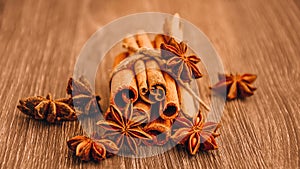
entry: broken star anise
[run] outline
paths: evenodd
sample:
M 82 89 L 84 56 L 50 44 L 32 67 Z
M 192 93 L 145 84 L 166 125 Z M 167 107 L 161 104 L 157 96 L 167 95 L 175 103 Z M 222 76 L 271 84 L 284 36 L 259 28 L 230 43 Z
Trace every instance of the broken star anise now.
M 213 150 L 218 148 L 215 138 L 221 134 L 216 133 L 216 131 L 219 127 L 219 124 L 214 122 L 204 122 L 203 117 L 201 112 L 199 112 L 196 117 L 192 121 L 182 116 L 181 117 L 177 117 L 173 127 L 174 133 L 171 137 L 174 142 L 177 143 L 181 144 L 186 145 L 188 150 L 191 155 L 195 155 L 199 149 L 204 151 L 209 150 Z
M 67 89 L 67 94 L 71 95 L 72 101 L 71 105 L 75 108 L 78 115 L 89 115 L 101 112 L 100 106 L 99 104 L 100 96 L 94 94 L 94 93 L 88 81 L 82 76 L 77 81 L 72 78 L 69 79 Z
M 41 120 L 45 120 L 51 123 L 53 123 L 56 121 L 67 120 L 71 121 L 77 119 L 75 112 L 67 103 L 69 99 L 67 98 L 53 100 L 51 94 L 47 94 L 46 98 L 39 96 L 35 97 L 31 97 L 23 99 L 22 99 L 18 102 L 20 103 L 17 107 L 19 110 L 26 114 L 35 119 Z
M 118 148 L 115 144 L 115 143 L 110 140 L 106 139 L 92 139 L 88 137 L 79 135 L 74 137 L 67 141 L 67 144 L 70 149 L 75 152 L 75 155 L 84 161 L 88 161 L 92 160 L 97 162 L 102 160 L 115 154 L 118 152 Z
M 221 92 L 226 90 L 227 99 L 230 100 L 237 98 L 243 98 L 251 96 L 255 93 L 254 92 L 257 88 L 252 85 L 252 83 L 256 80 L 257 76 L 253 74 L 245 74 L 241 75 L 237 74 L 236 75 L 230 74 L 226 74 L 224 75 L 219 75 L 219 79 L 220 81 L 211 88 L 214 89 L 212 90 Z
M 186 56 L 187 49 L 187 45 L 183 42 L 177 43 L 174 38 L 170 38 L 169 42 L 167 44 L 163 43 L 161 45 L 161 54 L 163 59 L 167 60 L 166 66 L 171 72 L 176 77 L 184 82 L 189 82 L 193 79 L 196 79 L 202 77 L 202 75 L 197 66 L 197 63 L 199 63 L 201 59 L 194 55 Z
M 117 145 L 120 149 L 126 147 L 123 145 L 127 145 L 127 146 L 133 154 L 137 154 L 138 152 L 138 144 L 140 143 L 140 139 L 152 139 L 152 137 L 144 131 L 143 130 L 140 126 L 144 121 L 144 118 L 141 118 L 138 116 L 133 117 L 133 106 L 132 102 L 130 102 L 126 105 L 125 110 L 121 112 L 116 106 L 112 105 L 110 105 L 110 112 L 109 110 L 110 115 L 108 115 L 109 119 L 97 121 L 97 125 L 107 130 L 105 134 L 105 137 L 112 137 L 115 141 Z

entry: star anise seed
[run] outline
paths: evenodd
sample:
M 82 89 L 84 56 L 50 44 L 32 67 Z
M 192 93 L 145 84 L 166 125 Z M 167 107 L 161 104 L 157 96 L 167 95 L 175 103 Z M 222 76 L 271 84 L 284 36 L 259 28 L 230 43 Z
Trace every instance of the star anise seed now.
M 100 99 L 100 96 L 94 94 L 94 93 L 88 81 L 82 76 L 77 81 L 72 78 L 69 79 L 67 89 L 66 88 L 67 94 L 71 95 L 72 101 L 71 105 L 72 104 L 76 110 L 79 116 L 84 114 L 87 115 L 98 113 L 102 111 L 101 110 L 99 103 Z
M 70 149 L 74 152 L 77 157 L 84 161 L 88 161 L 92 160 L 98 162 L 112 155 L 117 153 L 118 152 L 118 148 L 115 144 L 115 143 L 110 140 L 106 139 L 103 139 L 95 140 L 85 136 L 80 136 L 80 135 L 74 137 L 67 141 L 67 144 Z
M 47 94 L 46 98 L 39 96 L 26 98 L 19 101 L 20 104 L 16 107 L 24 113 L 35 119 L 41 120 L 45 120 L 51 123 L 64 120 L 72 121 L 77 119 L 77 117 L 74 110 L 66 103 L 68 99 L 59 99 L 53 100 L 51 94 Z
M 110 118 L 106 120 L 101 120 L 96 124 L 108 131 L 105 133 L 105 137 L 112 137 L 115 141 L 117 145 L 120 149 L 125 147 L 126 144 L 132 153 L 137 154 L 138 152 L 138 145 L 140 141 L 139 139 L 153 139 L 150 135 L 143 131 L 143 129 L 139 126 L 144 122 L 144 118 L 133 118 L 133 107 L 132 102 L 130 102 L 126 105 L 125 110 L 121 112 L 116 106 L 112 105 L 110 105 L 110 112 L 109 110 L 110 115 L 108 115 Z
M 187 45 L 183 42 L 177 43 L 174 38 L 170 38 L 169 42 L 167 44 L 163 43 L 161 45 L 162 58 L 166 60 L 168 60 L 167 61 L 166 65 L 168 70 L 169 68 L 174 75 L 174 76 L 180 79 L 184 82 L 189 82 L 193 79 L 196 79 L 202 77 L 202 75 L 197 66 L 197 63 L 199 63 L 201 59 L 194 55 L 186 56 L 187 49 Z
M 257 88 L 252 85 L 252 83 L 256 80 L 257 76 L 253 74 L 245 74 L 241 75 L 237 74 L 236 75 L 230 74 L 227 74 L 223 75 L 219 75 L 219 79 L 220 81 L 212 87 L 213 90 L 219 92 L 227 90 L 226 91 L 227 99 L 230 100 L 232 100 L 238 98 L 242 98 L 242 99 L 246 97 L 252 96 Z
M 210 122 L 203 122 L 203 117 L 201 112 L 199 112 L 197 116 L 193 119 L 193 122 L 190 120 L 182 116 L 181 117 L 177 117 L 173 127 L 174 134 L 171 137 L 175 143 L 186 145 L 188 150 L 191 155 L 195 155 L 199 150 L 207 151 L 205 150 L 213 150 L 218 148 L 215 138 L 220 135 L 215 131 L 219 128 L 219 127 L 218 123 Z

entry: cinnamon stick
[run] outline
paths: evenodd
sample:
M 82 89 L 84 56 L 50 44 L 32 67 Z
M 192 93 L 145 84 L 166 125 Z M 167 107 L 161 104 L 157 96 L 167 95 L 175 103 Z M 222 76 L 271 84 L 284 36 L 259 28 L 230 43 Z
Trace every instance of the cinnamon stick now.
M 140 48 L 149 48 L 153 49 L 153 46 L 147 34 L 143 32 L 138 32 L 140 33 L 136 35 L 136 40 Z
M 144 127 L 144 131 L 151 135 L 153 139 L 151 140 L 146 140 L 145 139 L 144 144 L 149 145 L 154 145 L 152 144 L 159 145 L 163 145 L 167 143 L 171 135 L 171 124 L 172 126 L 171 120 L 165 120 L 161 118 L 159 118 L 151 122 Z
M 148 103 L 152 104 L 155 102 L 152 102 L 149 98 L 150 92 L 148 88 L 147 81 L 146 67 L 144 61 L 140 60 L 137 60 L 134 65 L 134 69 L 136 76 L 140 98 L 144 101 Z
M 166 83 L 162 73 L 158 64 L 155 60 L 149 60 L 145 62 L 146 68 L 146 73 L 147 77 L 148 87 L 150 91 L 149 100 L 152 102 L 159 102 L 165 99 L 165 97 Z
M 131 100 L 134 102 L 137 100 L 138 96 L 138 90 L 137 88 L 135 76 L 132 70 L 130 69 L 125 69 L 121 70 L 114 75 L 111 82 L 111 103 L 117 106 L 121 109 L 125 107 L 127 103 Z
M 151 113 L 150 118 L 150 122 L 144 127 L 144 131 L 151 135 L 152 136 L 152 140 L 144 140 L 143 143 L 147 145 L 162 145 L 166 143 L 169 139 L 171 135 L 171 131 L 170 131 L 172 123 L 172 120 L 165 120 L 163 119 L 159 116 L 163 110 L 163 102 L 158 102 L 156 103 L 151 105 L 151 109 L 150 111 Z
M 129 53 L 131 54 L 137 52 L 137 51 L 139 48 L 139 47 L 136 40 L 134 36 L 129 36 L 123 39 L 123 43 L 122 46 L 127 49 L 128 49 Z
M 178 116 L 180 108 L 179 103 L 178 94 L 176 87 L 176 83 L 175 81 L 168 73 L 164 72 L 163 71 L 163 75 L 166 82 L 166 96 L 165 105 L 161 114 L 160 115 L 163 119 L 167 120 L 168 119 L 174 119 Z
M 129 68 L 125 69 L 123 69 L 119 71 L 114 74 L 111 80 L 111 86 L 110 84 L 111 90 L 110 103 L 115 105 L 121 109 L 125 107 L 127 103 L 131 100 L 134 102 L 137 100 L 138 96 L 138 91 L 134 71 Z M 114 66 L 116 66 L 130 54 L 128 53 L 121 53 L 116 57 L 114 62 Z

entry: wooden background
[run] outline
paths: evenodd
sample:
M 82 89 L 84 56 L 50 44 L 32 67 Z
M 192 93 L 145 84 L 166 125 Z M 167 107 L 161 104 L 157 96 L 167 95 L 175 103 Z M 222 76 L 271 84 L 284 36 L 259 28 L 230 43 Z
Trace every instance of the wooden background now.
M 0 0 L 0 114 L 0 168 L 151 168 L 300 168 L 300 101 L 300 75 L 300 0 L 218 0 L 168 1 L 156 0 L 146 1 L 142 0 L 126 1 L 84 1 L 74 0 L 70 1 L 54 0 Z M 204 32 L 212 42 L 223 61 L 227 72 L 246 72 L 258 74 L 258 78 L 255 85 L 259 88 L 254 96 L 244 101 L 233 101 L 226 104 L 222 120 L 221 136 L 217 140 L 220 147 L 218 151 L 202 153 L 192 157 L 182 150 L 177 148 L 157 156 L 140 159 L 135 159 L 120 157 L 114 157 L 97 164 L 92 162 L 84 163 L 73 156 L 68 150 L 66 144 L 67 139 L 82 132 L 77 122 L 68 122 L 52 125 L 27 118 L 17 110 L 16 106 L 19 98 L 34 95 L 46 95 L 49 91 L 57 97 L 65 96 L 65 88 L 68 77 L 72 75 L 74 64 L 81 48 L 91 35 L 100 27 L 124 15 L 145 11 L 154 11 L 172 13 L 178 12 L 184 18 L 192 22 Z

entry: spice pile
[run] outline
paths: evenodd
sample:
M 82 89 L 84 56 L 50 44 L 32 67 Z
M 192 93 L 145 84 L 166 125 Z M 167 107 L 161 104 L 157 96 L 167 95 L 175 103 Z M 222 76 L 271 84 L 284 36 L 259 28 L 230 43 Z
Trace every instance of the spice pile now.
M 105 130 L 104 134 L 98 137 L 76 136 L 67 141 L 68 147 L 81 159 L 85 161 L 99 161 L 112 156 L 121 151 L 125 151 L 135 155 L 139 153 L 139 146 L 148 145 L 162 146 L 171 142 L 185 146 L 188 151 L 191 155 L 195 155 L 199 150 L 204 151 L 217 149 L 218 148 L 215 138 L 219 136 L 217 129 L 221 126 L 217 123 L 213 122 L 206 122 L 202 111 L 191 108 L 192 104 L 187 96 L 192 96 L 194 100 L 198 101 L 206 109 L 210 109 L 193 91 L 189 85 L 192 80 L 203 77 L 197 65 L 201 59 L 194 55 L 187 55 L 188 46 L 183 42 L 178 43 L 173 37 L 165 35 L 156 35 L 152 42 L 147 33 L 140 33 L 134 36 L 126 37 L 123 41 L 123 46 L 127 50 L 115 57 L 110 83 L 110 89 L 109 108 L 102 112 L 99 102 L 101 97 L 94 93 L 88 81 L 83 77 L 76 79 L 70 78 L 67 88 L 68 98 L 56 99 L 54 101 L 49 93 L 45 98 L 40 96 L 21 99 L 17 108 L 27 115 L 35 119 L 47 121 L 51 123 L 64 120 L 71 121 L 76 120 L 80 116 L 94 114 L 100 112 L 103 114 L 104 119 L 99 119 L 96 125 Z M 238 98 L 244 98 L 252 95 L 256 88 L 252 86 L 257 76 L 252 74 L 236 75 L 226 75 L 220 76 L 220 82 L 210 88 L 217 92 L 225 88 L 228 101 Z

